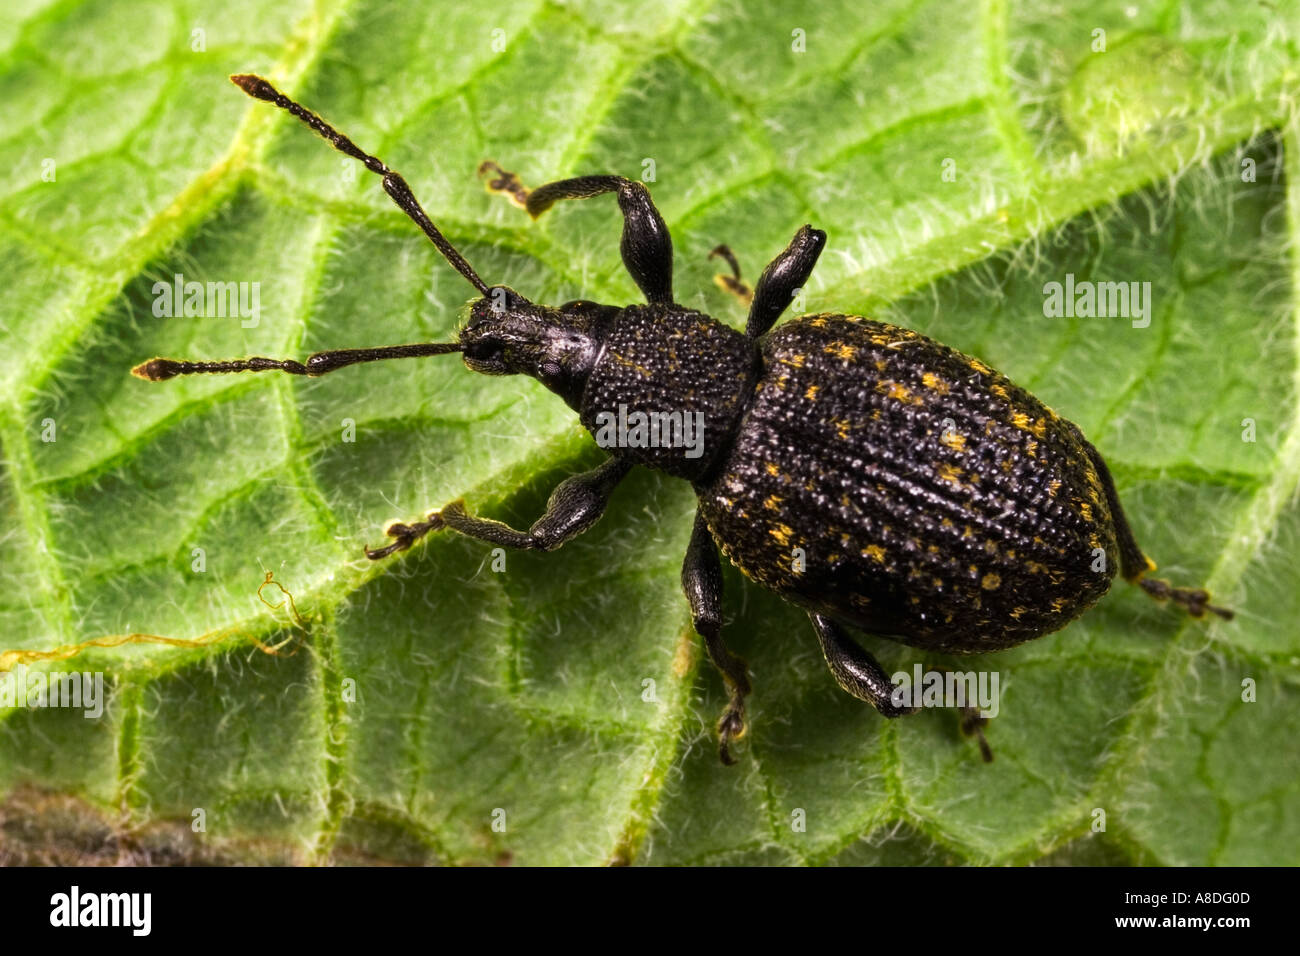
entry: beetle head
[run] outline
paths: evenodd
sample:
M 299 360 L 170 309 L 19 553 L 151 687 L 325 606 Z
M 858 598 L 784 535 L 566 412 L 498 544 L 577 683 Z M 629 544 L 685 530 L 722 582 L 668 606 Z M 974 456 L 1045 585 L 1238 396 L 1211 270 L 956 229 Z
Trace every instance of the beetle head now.
M 491 375 L 526 374 L 536 379 L 560 396 L 573 408 L 577 408 L 588 376 L 600 355 L 607 323 L 617 312 L 617 308 L 584 301 L 571 302 L 557 308 L 534 304 L 507 286 L 494 286 L 486 295 L 470 303 L 468 321 L 459 334 L 464 363 L 473 371 Z

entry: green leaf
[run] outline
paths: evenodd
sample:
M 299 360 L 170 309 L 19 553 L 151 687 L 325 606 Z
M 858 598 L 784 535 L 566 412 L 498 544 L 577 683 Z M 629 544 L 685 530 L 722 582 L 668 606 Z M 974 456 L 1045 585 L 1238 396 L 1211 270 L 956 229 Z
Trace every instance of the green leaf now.
M 0 660 L 15 668 L 104 671 L 112 696 L 104 715 L 16 706 L 0 711 L 0 859 L 482 863 L 1298 863 L 1300 545 L 1300 274 L 1293 247 L 1300 224 L 1297 5 L 945 2 L 705 5 L 585 1 L 504 5 L 29 2 L 0 19 L 0 581 Z M 483 275 L 543 301 L 638 299 L 620 263 L 613 200 L 564 205 L 535 223 L 475 182 L 478 161 L 492 157 L 533 185 L 586 172 L 656 173 L 651 189 L 675 236 L 677 298 L 739 327 L 744 315 L 713 283 L 709 249 L 729 242 L 751 279 L 805 221 L 831 236 L 804 307 L 882 316 L 982 358 L 1078 423 L 1110 461 L 1139 540 L 1174 582 L 1208 585 L 1237 619 L 1197 623 L 1123 585 L 1064 632 L 958 666 L 999 672 L 1004 690 L 987 766 L 948 710 L 889 722 L 835 688 L 804 615 L 728 571 L 726 636 L 752 668 L 751 727 L 736 768 L 719 766 L 712 732 L 724 690 L 698 651 L 677 579 L 695 502 L 688 486 L 640 470 L 622 485 L 599 526 L 554 555 L 509 554 L 500 574 L 486 545 L 445 535 L 377 566 L 361 555 L 386 526 L 464 495 L 473 510 L 526 526 L 557 481 L 601 457 L 564 406 L 533 381 L 470 375 L 453 358 L 373 365 L 310 381 L 270 375 L 142 383 L 126 373 L 146 357 L 302 356 L 315 349 L 448 339 L 470 290 L 386 199 L 377 179 L 224 77 L 262 72 L 404 174 L 438 223 Z M 1045 317 L 1043 285 L 1070 274 L 1096 281 L 1151 282 L 1152 319 Z M 186 280 L 259 284 L 258 319 L 156 317 L 154 283 Z M 958 664 L 870 638 L 886 669 Z M 292 593 L 303 621 L 257 600 L 266 571 Z

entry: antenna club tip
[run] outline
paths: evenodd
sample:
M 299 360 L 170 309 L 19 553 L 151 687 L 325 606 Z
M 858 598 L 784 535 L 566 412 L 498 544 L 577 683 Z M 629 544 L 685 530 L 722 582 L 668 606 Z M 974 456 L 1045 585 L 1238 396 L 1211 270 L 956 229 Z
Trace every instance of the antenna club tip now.
M 271 84 L 261 77 L 255 74 L 234 74 L 229 77 L 232 83 L 238 86 L 247 94 L 253 97 L 264 100 L 273 100 L 278 96 L 278 92 Z
M 174 361 L 161 358 L 155 358 L 138 365 L 131 370 L 131 374 L 138 378 L 148 381 L 155 382 L 163 381 L 174 377 L 180 373 L 179 365 Z

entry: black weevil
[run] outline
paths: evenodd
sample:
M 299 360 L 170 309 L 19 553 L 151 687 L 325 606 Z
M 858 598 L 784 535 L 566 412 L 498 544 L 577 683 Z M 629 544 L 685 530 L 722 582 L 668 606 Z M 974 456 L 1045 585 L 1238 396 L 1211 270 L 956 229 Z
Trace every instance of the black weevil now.
M 302 362 L 261 358 L 195 362 L 156 358 L 135 367 L 134 375 L 156 382 L 184 374 L 272 370 L 316 377 L 359 362 L 460 352 L 469 369 L 489 375 L 529 374 L 560 396 L 612 455 L 603 465 L 558 484 L 542 516 L 526 532 L 469 514 L 458 500 L 418 521 L 386 528 L 393 542 L 366 555 L 378 560 L 443 527 L 504 547 L 552 551 L 594 525 L 617 484 L 638 463 L 691 481 L 699 502 L 681 576 L 696 628 L 731 694 L 718 726 L 721 759 L 731 764 L 729 744 L 744 733 L 744 699 L 751 689 L 745 665 L 722 641 L 720 549 L 748 576 L 808 612 L 830 670 L 841 687 L 890 718 L 913 712 L 895 701 L 889 676 L 846 631 L 847 625 L 926 650 L 977 654 L 1012 646 L 1061 628 L 1106 594 L 1115 570 L 1157 599 L 1174 601 L 1195 616 L 1232 614 L 1211 604 L 1204 590 L 1177 588 L 1146 575 L 1153 569 L 1127 523 L 1106 464 L 1078 428 L 988 366 L 907 329 L 842 314 L 804 315 L 770 330 L 808 278 L 826 242 L 826 233 L 804 225 L 749 290 L 728 248 L 715 248 L 733 267 L 723 284 L 751 304 L 744 334 L 672 300 L 672 239 L 644 184 L 613 175 L 583 176 L 527 190 L 516 177 L 487 161 L 479 172 L 495 174 L 488 184 L 537 217 L 558 201 L 615 193 L 624 219 L 621 258 L 649 304 L 620 307 L 579 300 L 556 307 L 535 304 L 505 286 L 488 286 L 428 218 L 402 177 L 257 75 L 231 77 L 246 93 L 289 111 L 340 150 L 380 175 L 387 193 L 480 294 L 457 342 L 325 351 Z M 701 423 L 704 443 L 681 441 L 692 420 Z

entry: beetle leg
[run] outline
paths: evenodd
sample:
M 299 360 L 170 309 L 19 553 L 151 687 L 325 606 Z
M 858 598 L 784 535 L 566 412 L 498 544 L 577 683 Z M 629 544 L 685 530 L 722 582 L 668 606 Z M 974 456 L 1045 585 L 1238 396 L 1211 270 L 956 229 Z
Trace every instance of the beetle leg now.
M 709 254 L 709 258 L 720 257 L 729 265 L 732 271 L 731 276 L 724 273 L 714 275 L 715 283 L 725 291 L 736 297 L 743 305 L 748 306 L 752 304 L 754 293 L 753 289 L 742 280 L 740 267 L 737 258 L 731 249 L 726 244 L 719 244 Z
M 1105 462 L 1099 452 L 1083 438 L 1082 434 L 1075 426 L 1075 433 L 1083 444 L 1100 478 L 1114 525 L 1120 551 L 1121 573 L 1125 580 L 1138 586 L 1151 597 L 1161 601 L 1168 600 L 1183 607 L 1192 617 L 1201 618 L 1208 612 L 1229 620 L 1235 615 L 1232 610 L 1209 604 L 1210 596 L 1206 590 L 1198 588 L 1176 588 L 1163 579 L 1146 578 L 1147 573 L 1156 570 L 1156 565 L 1141 551 L 1123 510 L 1111 475 Z
M 788 246 L 765 268 L 756 285 L 746 327 L 746 335 L 751 338 L 762 336 L 770 329 L 800 291 L 810 276 L 826 241 L 826 233 L 806 224 L 796 234 Z
M 917 708 L 902 706 L 893 702 L 895 686 L 874 658 L 846 633 L 840 625 L 820 614 L 810 613 L 810 617 L 831 673 L 840 687 L 851 695 L 873 705 L 883 716 L 892 718 L 914 713 Z
M 719 755 L 723 764 L 732 765 L 735 761 L 730 752 L 730 743 L 744 735 L 746 728 L 744 717 L 744 699 L 751 691 L 745 662 L 730 652 L 721 636 L 722 619 L 721 614 L 722 574 L 716 545 L 702 516 L 697 512 L 681 575 L 682 585 L 690 606 L 695 630 L 703 637 L 709 658 L 723 677 L 729 692 L 729 701 L 718 723 Z
M 589 529 L 601 516 L 615 487 L 630 470 L 633 463 L 622 458 L 611 458 L 599 467 L 563 480 L 550 495 L 545 513 L 525 532 L 517 530 L 501 522 L 468 515 L 462 500 L 458 500 L 429 515 L 428 520 L 411 525 L 397 524 L 389 526 L 386 532 L 397 540 L 383 549 L 366 549 L 366 555 L 374 561 L 407 548 L 427 533 L 445 527 L 465 535 L 494 544 L 524 550 L 552 551 Z
M 994 761 L 994 756 L 983 729 L 990 723 L 990 718 L 984 717 L 979 707 L 972 704 L 966 703 L 955 708 L 961 715 L 959 727 L 962 736 L 969 737 L 974 736 L 977 740 L 983 761 L 987 763 Z M 939 666 L 934 669 L 946 674 L 953 673 L 950 668 Z
M 503 169 L 492 160 L 480 164 L 479 175 L 496 174 L 487 184 L 489 191 L 506 194 L 517 205 L 522 206 L 535 220 L 558 200 L 591 198 L 609 192 L 616 193 L 624 221 L 621 245 L 622 258 L 628 271 L 649 302 L 657 304 L 672 304 L 672 272 L 673 260 L 671 236 L 644 183 L 613 175 L 585 176 L 549 183 L 530 190 L 524 187 L 518 176 Z

